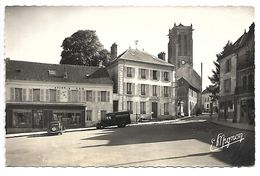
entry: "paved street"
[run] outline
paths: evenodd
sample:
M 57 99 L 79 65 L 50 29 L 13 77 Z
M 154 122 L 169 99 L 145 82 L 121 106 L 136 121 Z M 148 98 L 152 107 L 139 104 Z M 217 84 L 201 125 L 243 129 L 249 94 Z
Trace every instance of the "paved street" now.
M 250 165 L 254 164 L 254 133 L 247 131 L 220 126 L 207 121 L 205 117 L 196 117 L 170 123 L 165 123 L 145 125 L 135 125 L 122 128 L 113 128 L 98 130 L 94 130 L 71 132 L 64 133 L 63 135 L 51 136 L 39 134 L 27 136 L 19 137 L 6 138 L 6 165 L 9 166 L 109 166 L 113 167 L 126 166 L 191 166 L 233 166 Z M 246 138 L 240 143 L 231 144 L 228 149 L 211 152 L 210 149 L 211 139 L 216 138 L 219 133 L 229 136 L 243 132 Z

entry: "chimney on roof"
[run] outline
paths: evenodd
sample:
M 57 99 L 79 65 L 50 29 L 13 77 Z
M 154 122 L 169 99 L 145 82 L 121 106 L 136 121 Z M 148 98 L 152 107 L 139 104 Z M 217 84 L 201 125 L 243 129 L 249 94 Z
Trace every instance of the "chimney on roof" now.
M 112 60 L 116 58 L 117 56 L 117 44 L 115 43 L 113 43 L 111 47 L 111 58 Z
M 165 61 L 165 52 L 161 52 L 158 54 L 158 58 L 160 58 L 160 59 Z

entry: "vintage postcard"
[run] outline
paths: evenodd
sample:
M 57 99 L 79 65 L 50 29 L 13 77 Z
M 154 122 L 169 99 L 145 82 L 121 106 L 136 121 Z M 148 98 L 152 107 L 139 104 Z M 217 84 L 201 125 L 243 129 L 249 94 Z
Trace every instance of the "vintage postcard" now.
M 5 97 L 4 101 L 5 137 L 5 167 L 107 167 L 111 168 L 126 167 L 248 167 L 255 167 L 255 10 L 253 6 L 121 6 L 24 6 L 6 5 L 4 9 L 4 81 Z

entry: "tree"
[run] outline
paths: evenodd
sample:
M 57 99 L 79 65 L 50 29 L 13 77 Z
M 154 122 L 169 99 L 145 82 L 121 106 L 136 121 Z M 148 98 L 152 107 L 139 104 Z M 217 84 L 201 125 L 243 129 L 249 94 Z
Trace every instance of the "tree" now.
M 84 65 L 89 66 L 98 66 L 101 61 L 102 61 L 103 65 L 107 65 L 109 63 L 110 59 L 110 54 L 108 50 L 104 49 L 96 34 L 96 32 L 92 30 L 80 30 L 71 35 L 71 36 L 64 39 L 62 45 L 63 50 L 61 53 L 61 57 L 60 64 Z
M 213 96 L 212 101 L 214 101 L 218 99 L 218 96 L 220 84 L 220 66 L 218 62 L 214 61 L 213 62 L 215 66 L 215 70 L 212 70 L 212 74 L 213 73 L 211 77 L 208 77 L 210 80 L 212 84 L 213 85 L 208 86 L 207 89 L 208 91 L 212 93 Z

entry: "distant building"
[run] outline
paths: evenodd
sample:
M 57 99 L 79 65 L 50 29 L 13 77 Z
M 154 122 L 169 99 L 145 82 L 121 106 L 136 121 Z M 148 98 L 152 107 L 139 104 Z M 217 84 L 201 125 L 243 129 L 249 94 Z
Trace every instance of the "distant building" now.
M 202 112 L 207 113 L 217 113 L 218 111 L 218 100 L 213 100 L 213 96 L 211 92 L 210 93 L 208 89 L 205 89 L 202 93 L 202 103 L 203 109 L 202 107 Z
M 112 95 L 113 85 L 112 81 L 109 77 L 107 70 L 104 68 L 85 66 L 47 64 L 31 62 L 17 61 L 6 59 L 6 125 L 7 133 L 44 130 L 53 118 L 58 119 L 63 122 L 66 128 L 78 128 L 92 125 L 105 116 L 106 112 L 112 112 Z
M 188 26 L 185 26 L 181 24 L 177 25 L 175 23 L 173 28 L 169 30 L 168 56 L 168 62 L 176 66 L 176 79 L 177 83 L 176 92 L 176 97 L 177 111 L 178 115 L 182 115 L 189 116 L 197 114 L 200 109 L 201 105 L 201 78 L 193 68 L 193 45 L 192 32 L 193 30 L 192 25 Z
M 140 116 L 164 119 L 171 118 L 176 115 L 175 110 L 175 89 L 174 91 L 175 76 L 174 65 L 140 50 L 136 49 L 130 49 L 130 48 L 114 59 L 112 62 L 107 68 L 112 79 L 114 83 L 113 106 L 114 111 L 128 110 L 132 113 L 131 117 L 132 121 L 136 121 L 137 116 L 142 115 Z M 112 47 L 111 51 L 112 56 L 116 50 L 116 49 Z M 117 45 L 112 45 L 115 47 Z
M 228 119 L 234 122 L 248 123 L 253 124 L 254 122 L 255 109 L 254 98 L 254 77 L 255 73 L 254 58 L 255 47 L 254 38 L 254 22 L 250 27 L 249 32 L 245 32 L 235 43 L 224 49 L 218 57 L 218 61 L 220 64 L 220 95 L 219 104 L 220 108 L 219 117 L 221 119 Z

